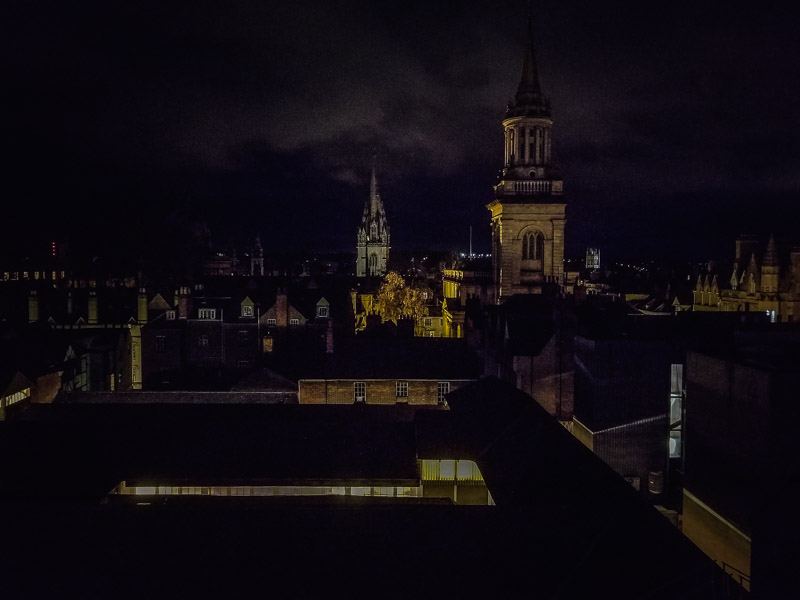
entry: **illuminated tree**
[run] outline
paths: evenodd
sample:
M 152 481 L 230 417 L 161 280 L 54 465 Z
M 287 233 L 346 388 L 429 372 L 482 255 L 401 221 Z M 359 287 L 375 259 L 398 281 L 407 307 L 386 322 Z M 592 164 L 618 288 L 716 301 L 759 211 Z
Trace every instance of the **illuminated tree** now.
M 392 321 L 396 323 L 398 319 L 405 317 L 417 317 L 425 314 L 425 300 L 421 291 L 413 288 L 407 287 L 402 277 L 394 271 L 390 271 L 385 277 L 383 282 L 375 297 L 375 310 L 384 321 Z

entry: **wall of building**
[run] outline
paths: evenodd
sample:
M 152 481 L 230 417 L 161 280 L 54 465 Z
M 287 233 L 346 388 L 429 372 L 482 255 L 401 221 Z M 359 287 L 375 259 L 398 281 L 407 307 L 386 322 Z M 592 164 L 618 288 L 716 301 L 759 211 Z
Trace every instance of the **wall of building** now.
M 393 380 L 300 380 L 298 384 L 298 397 L 301 404 L 355 404 L 354 385 L 357 381 L 363 381 L 366 386 L 366 403 L 388 405 L 400 403 L 412 405 L 438 406 L 438 383 L 445 380 Z M 408 397 L 396 397 L 396 384 L 399 381 L 408 383 Z M 450 381 L 450 392 L 458 389 L 470 382 L 469 381 Z
M 751 557 L 751 539 L 744 532 L 689 492 L 684 489 L 683 502 L 682 532 L 705 553 L 719 564 L 728 572 L 735 576 L 737 572 L 742 574 L 742 584 L 746 589 L 750 589 Z

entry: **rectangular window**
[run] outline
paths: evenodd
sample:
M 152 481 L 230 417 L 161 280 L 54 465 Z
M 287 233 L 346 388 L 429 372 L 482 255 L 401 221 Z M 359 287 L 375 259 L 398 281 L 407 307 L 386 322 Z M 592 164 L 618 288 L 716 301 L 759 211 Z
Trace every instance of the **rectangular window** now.
M 445 405 L 445 397 L 450 391 L 450 382 L 439 382 L 437 389 L 437 401 L 439 405 Z
M 299 326 L 300 323 L 298 318 L 293 318 L 289 320 L 289 325 L 292 326 Z
M 248 360 L 239 360 L 238 363 L 238 368 L 243 369 L 249 368 L 250 364 Z
M 176 316 L 176 311 L 174 310 L 167 310 L 166 313 L 166 320 L 175 320 Z
M 216 309 L 202 308 L 198 310 L 198 317 L 201 319 L 208 319 L 212 320 L 216 318 Z
M 243 345 L 247 343 L 249 340 L 248 330 L 239 330 L 237 333 L 237 337 L 239 344 Z
M 243 317 L 252 317 L 253 315 L 253 307 L 249 305 L 242 305 L 241 309 L 241 313 Z
M 317 317 L 320 318 L 327 318 L 328 316 L 328 307 L 326 306 L 318 306 L 317 309 Z
M 396 398 L 408 398 L 408 382 L 402 381 L 398 381 L 396 384 Z
M 276 324 L 276 319 L 274 318 L 268 318 L 267 321 L 267 325 L 270 326 L 275 326 Z
M 682 418 L 683 373 L 683 364 L 672 364 L 670 368 L 670 426 L 674 425 L 680 422 Z
M 431 318 L 425 318 L 424 323 L 424 324 L 426 327 L 430 327 L 432 323 L 432 322 Z
M 361 402 L 362 403 L 366 402 L 366 382 L 354 382 L 354 401 L 357 403 Z
M 165 336 L 156 336 L 156 344 L 157 352 L 161 353 L 165 351 L 166 341 L 166 340 Z
M 207 347 L 209 344 L 209 339 L 207 334 L 202 334 L 198 336 L 198 346 L 203 347 Z

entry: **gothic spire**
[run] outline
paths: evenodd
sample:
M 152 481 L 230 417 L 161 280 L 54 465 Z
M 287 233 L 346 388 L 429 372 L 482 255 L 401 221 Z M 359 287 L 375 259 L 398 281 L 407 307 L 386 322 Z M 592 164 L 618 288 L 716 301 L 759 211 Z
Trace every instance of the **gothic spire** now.
M 378 209 L 378 206 L 380 202 L 376 171 L 376 157 L 373 155 L 373 161 L 370 186 L 370 214 L 375 215 Z
M 528 22 L 528 36 L 520 81 L 514 101 L 508 108 L 508 116 L 517 116 L 525 114 L 536 116 L 550 116 L 550 108 L 549 103 L 542 94 L 535 53 L 532 20 L 532 16 L 529 9 Z
M 528 20 L 528 44 L 524 59 L 521 78 L 516 97 L 517 103 L 525 103 L 526 98 L 521 97 L 534 96 L 541 96 L 541 91 L 535 55 L 531 16 L 529 13 Z
M 773 234 L 770 237 L 764 257 L 762 262 L 762 266 L 778 266 L 778 259 L 776 247 Z

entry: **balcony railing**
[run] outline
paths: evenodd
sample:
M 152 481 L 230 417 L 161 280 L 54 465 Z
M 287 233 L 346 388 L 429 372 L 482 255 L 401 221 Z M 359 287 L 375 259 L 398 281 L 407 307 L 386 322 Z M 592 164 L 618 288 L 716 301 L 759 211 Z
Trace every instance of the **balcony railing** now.
M 514 192 L 521 194 L 547 194 L 551 193 L 551 182 L 547 180 L 536 180 L 532 181 L 514 181 Z

